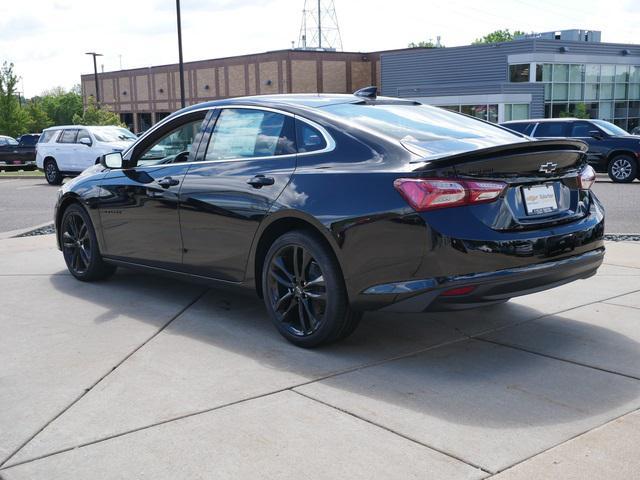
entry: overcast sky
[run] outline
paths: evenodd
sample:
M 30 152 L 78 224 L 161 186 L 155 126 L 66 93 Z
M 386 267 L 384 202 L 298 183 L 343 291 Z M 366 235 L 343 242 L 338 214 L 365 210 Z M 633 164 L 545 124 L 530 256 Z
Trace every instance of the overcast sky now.
M 59 85 L 68 88 L 80 82 L 80 74 L 93 72 L 91 60 L 84 52 L 95 51 L 105 54 L 99 61 L 106 71 L 120 69 L 120 56 L 124 68 L 142 67 L 177 62 L 175 0 L 1 0 L 0 5 L 0 61 L 11 60 L 22 79 L 27 98 Z M 445 46 L 466 45 L 481 35 L 500 28 L 520 29 L 526 31 L 546 31 L 573 28 L 601 30 L 604 42 L 640 43 L 640 0 L 486 0 L 482 2 L 463 0 L 369 0 L 365 2 L 350 0 L 335 0 L 344 49 L 350 51 L 371 51 L 406 47 L 409 42 L 432 39 L 440 35 Z M 292 40 L 298 41 L 304 0 L 182 0 L 184 61 L 205 59 L 289 48 Z

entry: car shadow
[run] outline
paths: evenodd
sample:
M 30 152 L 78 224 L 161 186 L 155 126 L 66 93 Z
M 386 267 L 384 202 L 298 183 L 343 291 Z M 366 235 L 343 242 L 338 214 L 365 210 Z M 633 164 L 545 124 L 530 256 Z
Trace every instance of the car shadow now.
M 467 312 L 415 314 L 367 313 L 355 334 L 339 344 L 312 350 L 305 350 L 292 346 L 278 334 L 265 313 L 262 302 L 255 297 L 222 290 L 209 289 L 198 301 L 184 312 L 164 330 L 162 334 L 183 336 L 249 359 L 249 363 L 303 377 L 311 381 L 347 372 L 327 380 L 331 388 L 387 403 L 395 407 L 441 418 L 454 423 L 493 428 L 507 428 L 519 426 L 540 426 L 577 421 L 621 408 L 640 399 L 640 382 L 612 374 L 485 341 L 469 338 L 463 332 L 481 332 L 543 316 L 541 311 L 515 304 L 505 304 Z M 166 321 L 144 314 L 140 308 L 130 306 L 121 298 L 137 294 L 160 298 L 177 289 L 193 292 L 194 299 L 205 287 L 120 269 L 111 279 L 80 290 L 73 288 L 74 278 L 55 274 L 49 279 L 56 290 L 100 305 L 107 311 L 91 321 L 106 322 L 124 313 L 134 319 L 159 325 Z M 640 365 L 640 346 L 633 340 L 612 330 L 580 322 L 556 315 L 555 331 L 566 329 L 567 335 L 559 335 L 556 345 L 568 359 L 582 348 L 585 339 L 598 339 L 598 345 L 611 351 L 597 351 L 600 356 L 614 355 L 619 348 L 632 353 Z M 202 365 L 203 371 L 226 367 L 218 364 Z M 171 352 L 177 363 L 188 351 Z M 217 383 L 214 388 L 225 388 Z

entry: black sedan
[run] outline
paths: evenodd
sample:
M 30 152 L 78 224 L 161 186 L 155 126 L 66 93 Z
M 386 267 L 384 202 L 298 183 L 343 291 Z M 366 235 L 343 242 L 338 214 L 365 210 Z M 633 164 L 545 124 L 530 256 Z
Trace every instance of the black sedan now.
M 70 271 L 79 281 L 99 280 L 112 274 L 117 266 L 139 268 L 208 283 L 249 288 L 263 298 L 268 312 L 279 332 L 296 346 L 311 347 L 342 339 L 355 330 L 363 311 L 380 309 L 409 312 L 477 307 L 489 305 L 593 275 L 603 260 L 604 210 L 590 189 L 596 174 L 586 163 L 586 144 L 571 139 L 535 141 L 506 129 L 459 114 L 405 100 L 377 97 L 374 88 L 352 95 L 280 95 L 223 100 L 192 106 L 177 112 L 150 129 L 125 152 L 106 154 L 98 164 L 61 188 L 55 214 L 58 242 Z

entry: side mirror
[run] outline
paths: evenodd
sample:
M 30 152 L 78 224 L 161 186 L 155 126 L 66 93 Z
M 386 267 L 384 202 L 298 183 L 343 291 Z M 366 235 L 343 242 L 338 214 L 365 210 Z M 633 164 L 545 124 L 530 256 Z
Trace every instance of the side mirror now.
M 598 130 L 591 130 L 593 131 L 589 131 L 589 135 L 593 138 L 599 140 L 600 140 L 603 138 L 603 134 Z
M 113 152 L 100 156 L 100 164 L 106 168 L 113 169 L 121 169 L 123 166 L 123 160 L 121 152 Z
M 85 145 L 90 147 L 92 144 L 92 142 L 90 138 L 84 137 L 80 139 L 78 143 Z

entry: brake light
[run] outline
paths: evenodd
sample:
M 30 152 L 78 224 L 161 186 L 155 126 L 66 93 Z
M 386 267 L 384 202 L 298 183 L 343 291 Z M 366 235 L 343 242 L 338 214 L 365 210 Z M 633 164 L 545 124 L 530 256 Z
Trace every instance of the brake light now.
M 595 181 L 596 177 L 596 172 L 590 165 L 586 165 L 578 175 L 578 184 L 580 189 L 587 190 L 591 188 Z
M 422 211 L 491 202 L 497 199 L 502 193 L 506 187 L 505 183 L 501 182 L 454 179 L 438 179 L 401 178 L 394 180 L 394 186 L 415 211 Z
M 440 294 L 442 296 L 457 296 L 466 295 L 474 291 L 475 290 L 475 286 L 462 286 L 464 287 L 459 287 L 450 289 L 445 291 Z

